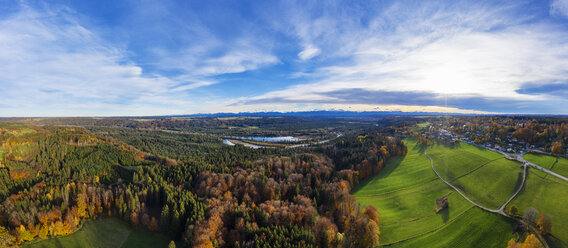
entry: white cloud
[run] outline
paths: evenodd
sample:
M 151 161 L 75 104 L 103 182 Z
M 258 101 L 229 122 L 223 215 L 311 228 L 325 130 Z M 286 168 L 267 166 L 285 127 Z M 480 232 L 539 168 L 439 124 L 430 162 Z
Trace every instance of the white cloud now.
M 503 6 L 499 8 L 474 6 L 470 9 L 455 8 L 425 9 L 419 6 L 415 9 L 394 5 L 384 13 L 378 13 L 365 29 L 358 25 L 343 30 L 352 30 L 348 33 L 339 33 L 329 39 L 344 44 L 334 55 L 345 59 L 343 64 L 321 67 L 311 74 L 316 78 L 322 78 L 316 82 L 298 85 L 252 97 L 241 99 L 240 103 L 247 104 L 286 102 L 337 102 L 346 101 L 339 96 L 332 96 L 327 93 L 355 89 L 361 89 L 369 91 L 408 92 L 423 92 L 464 98 L 473 97 L 488 99 L 503 99 L 528 101 L 551 100 L 552 96 L 519 94 L 517 90 L 527 83 L 544 84 L 553 81 L 565 81 L 568 77 L 568 72 L 565 67 L 568 63 L 568 35 L 561 28 L 545 22 L 526 22 L 526 17 L 510 16 L 507 11 L 516 6 Z M 351 23 L 340 19 L 339 23 Z M 404 104 L 405 99 L 400 99 L 400 104 Z M 385 25 L 394 25 L 385 29 Z
M 172 114 L 215 111 L 284 110 L 286 105 L 297 104 L 289 110 L 327 107 L 349 109 L 348 103 L 373 108 L 379 105 L 365 103 L 370 97 L 355 99 L 353 88 L 364 92 L 419 92 L 436 97 L 444 95 L 454 99 L 478 98 L 482 100 L 499 100 L 524 101 L 525 105 L 558 100 L 558 109 L 567 101 L 559 96 L 517 93 L 528 82 L 534 87 L 552 82 L 563 84 L 568 78 L 568 34 L 563 28 L 525 11 L 520 15 L 518 10 L 524 8 L 519 1 L 506 4 L 470 3 L 465 7 L 460 3 L 434 4 L 420 0 L 411 6 L 398 0 L 389 5 L 370 3 L 353 4 L 348 7 L 340 6 L 342 2 L 310 3 L 285 1 L 275 8 L 275 13 L 259 8 L 263 16 L 250 22 L 238 20 L 239 30 L 226 35 L 209 29 L 195 14 L 174 15 L 166 8 L 139 7 L 154 19 L 145 19 L 144 24 L 156 25 L 132 31 L 143 37 L 147 29 L 164 30 L 165 38 L 140 43 L 142 58 L 131 56 L 133 52 L 104 40 L 97 33 L 82 25 L 76 13 L 65 8 L 37 9 L 22 6 L 20 12 L 0 18 L 0 84 L 3 100 L 0 104 L 0 115 L 41 115 L 47 111 L 64 115 L 80 115 L 83 111 L 91 115 L 129 115 Z M 290 82 L 278 82 L 279 89 L 255 96 L 219 101 L 213 93 L 199 88 L 219 83 L 221 74 L 238 73 L 274 65 L 284 63 L 286 69 L 276 68 L 274 78 L 290 78 Z M 551 14 L 566 16 L 568 1 L 554 0 L 550 6 Z M 400 99 L 400 102 L 385 104 L 410 109 L 418 108 L 408 99 Z M 263 72 L 253 76 L 264 78 Z M 128 58 L 136 57 L 137 63 Z
M 231 48 L 216 56 L 208 54 L 222 46 L 222 42 L 214 37 L 206 42 L 196 42 L 192 44 L 207 44 L 188 47 L 184 52 L 177 54 L 162 51 L 160 59 L 167 68 L 179 68 L 183 70 L 179 76 L 148 75 L 127 56 L 131 53 L 104 40 L 80 23 L 76 12 L 64 7 L 37 9 L 21 4 L 18 12 L 0 18 L 0 85 L 2 92 L 2 105 L 0 109 L 0 116 L 39 116 L 48 113 L 58 115 L 132 115 L 177 114 L 190 113 L 195 111 L 201 98 L 209 96 L 195 95 L 190 91 L 219 82 L 208 77 L 221 74 L 243 72 L 279 62 L 276 57 L 255 46 L 246 40 L 236 42 Z M 200 31 L 206 36 L 206 31 Z
M 229 44 L 221 41 L 217 37 L 202 34 L 202 37 L 197 38 L 180 51 L 172 50 L 154 50 L 157 60 L 155 66 L 166 69 L 177 69 L 181 70 L 186 74 L 193 75 L 197 77 L 205 77 L 215 75 L 231 73 L 238 73 L 258 69 L 262 67 L 277 64 L 281 60 L 251 39 L 242 39 L 237 42 Z
M 568 17 L 568 0 L 553 0 L 551 3 L 550 10 L 551 14 L 558 15 L 563 15 L 564 17 Z
M 103 42 L 98 36 L 79 24 L 69 16 L 69 10 L 64 8 L 47 10 L 39 12 L 22 4 L 20 11 L 0 20 L 0 65 L 0 86 L 2 87 L 3 103 L 9 106 L 0 109 L 0 115 L 41 115 L 46 112 L 79 115 L 77 109 L 83 108 L 86 114 L 96 113 L 100 114 L 125 113 L 130 109 L 151 104 L 162 105 L 167 103 L 158 97 L 168 93 L 168 89 L 179 83 L 164 76 L 144 76 L 141 68 L 126 60 L 123 51 Z
M 308 60 L 314 57 L 319 55 L 321 52 L 322 51 L 318 48 L 311 45 L 309 45 L 302 51 L 298 54 L 298 57 L 303 60 Z
M 198 88 L 200 87 L 212 85 L 216 83 L 217 82 L 211 81 L 199 81 L 197 82 L 184 84 L 176 86 L 170 89 L 170 92 L 181 92 Z
M 220 57 L 207 59 L 199 66 L 193 69 L 196 73 L 204 75 L 214 75 L 230 73 L 237 73 L 257 69 L 263 66 L 275 64 L 280 61 L 276 57 L 270 54 L 266 54 L 256 49 L 248 49 L 244 47 L 235 49 Z

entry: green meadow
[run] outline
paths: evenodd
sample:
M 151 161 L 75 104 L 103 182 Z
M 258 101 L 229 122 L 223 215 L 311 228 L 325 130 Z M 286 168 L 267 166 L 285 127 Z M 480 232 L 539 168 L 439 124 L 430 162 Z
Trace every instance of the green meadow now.
M 440 229 L 425 235 L 389 246 L 394 248 L 417 247 L 496 247 L 503 248 L 507 246 L 507 242 L 513 237 L 512 231 L 515 225 L 514 221 L 508 219 L 504 217 L 491 213 L 486 212 L 478 208 L 471 208 L 462 215 Z
M 452 184 L 459 188 L 474 201 L 479 204 L 494 209 L 498 209 L 501 205 L 505 203 L 508 198 L 515 193 L 522 181 L 523 170 L 520 163 L 504 159 L 498 159 L 490 162 L 470 173 L 451 181 Z
M 106 218 L 87 222 L 79 231 L 67 236 L 57 237 L 39 241 L 32 241 L 21 246 L 25 248 L 47 248 L 70 247 L 93 248 L 152 248 L 167 247 L 170 241 L 170 239 L 161 234 L 141 229 L 132 228 L 129 224 L 116 218 Z
M 568 159 L 561 157 L 556 157 L 542 154 L 528 153 L 523 156 L 526 160 L 535 164 L 564 176 L 568 177 Z M 537 172 L 541 175 L 545 175 L 547 173 L 541 172 Z
M 455 179 L 480 168 L 494 160 L 499 160 L 503 158 L 501 154 L 494 152 L 465 143 L 461 142 L 453 146 L 441 144 L 436 144 L 429 146 L 427 152 L 434 162 L 434 166 L 444 179 L 451 181 L 455 180 Z
M 405 144 L 408 148 L 408 152 L 406 156 L 395 157 L 388 160 L 387 163 L 382 171 L 374 176 L 360 183 L 354 188 L 353 192 L 356 192 L 356 195 L 365 195 L 365 196 L 397 190 L 403 189 L 409 187 L 432 181 L 437 180 L 435 173 L 431 169 L 428 158 L 422 154 L 423 150 L 419 147 L 414 139 L 405 139 Z
M 512 235 L 514 223 L 506 218 L 492 213 L 488 213 L 474 206 L 439 179 L 432 170 L 429 159 L 423 154 L 424 148 L 418 145 L 414 139 L 406 139 L 405 144 L 408 148 L 408 155 L 389 159 L 383 171 L 363 182 L 353 189 L 352 193 L 362 205 L 374 205 L 380 214 L 381 245 L 391 245 L 391 247 L 505 247 Z M 428 147 L 427 153 L 432 157 L 435 167 L 443 177 L 461 189 L 476 202 L 491 208 L 498 208 L 514 193 L 522 175 L 522 170 L 519 163 L 507 160 L 500 154 L 465 143 L 460 143 L 454 146 L 436 144 Z M 436 199 L 443 196 L 448 196 L 449 208 L 436 213 Z
M 374 196 L 367 197 L 356 194 L 357 201 L 364 205 L 372 205 L 376 207 L 380 214 L 381 220 L 381 240 L 382 244 L 392 243 L 429 232 L 430 231 L 441 227 L 459 216 L 473 206 L 441 181 L 437 180 L 424 184 L 402 190 Z M 448 196 L 449 200 L 449 208 L 438 213 L 435 212 L 436 208 L 435 200 L 443 196 Z
M 428 148 L 428 153 L 434 162 L 434 166 L 441 176 L 458 188 L 471 199 L 479 204 L 492 209 L 497 209 L 514 193 L 521 183 L 523 171 L 520 163 L 505 159 L 501 154 L 485 149 L 465 143 L 458 143 L 452 147 L 447 145 L 439 144 L 433 145 Z
M 507 206 L 517 205 L 521 214 L 527 207 L 532 207 L 536 209 L 542 214 L 549 214 L 552 218 L 552 237 L 547 238 L 551 247 L 568 247 L 568 222 L 568 201 L 565 200 L 568 193 L 568 183 L 552 176 L 541 176 L 541 172 L 531 168 L 525 185 L 520 194 Z

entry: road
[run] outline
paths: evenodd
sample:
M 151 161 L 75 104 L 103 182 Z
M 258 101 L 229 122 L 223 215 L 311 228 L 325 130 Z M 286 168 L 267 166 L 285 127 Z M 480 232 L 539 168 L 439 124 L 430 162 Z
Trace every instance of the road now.
M 502 214 L 503 215 L 507 215 L 502 211 L 503 206 L 499 209 L 491 209 L 481 205 L 477 203 L 470 199 L 456 187 L 444 179 L 437 171 L 434 167 L 433 161 L 425 151 L 424 155 L 430 159 L 432 169 L 439 178 L 446 184 L 453 189 L 465 199 L 474 205 L 484 210 L 489 212 Z
M 520 192 L 524 185 L 526 177 L 527 171 L 527 165 L 525 162 L 523 165 L 523 176 L 521 184 L 515 193 L 499 208 L 500 212 L 504 213 L 504 209 L 508 203 L 514 199 Z
M 521 184 L 516 191 L 504 204 L 503 203 L 499 209 L 491 209 L 481 205 L 477 203 L 470 199 L 456 187 L 444 179 L 437 171 L 434 167 L 433 161 L 429 155 L 424 150 L 424 154 L 430 161 L 432 169 L 439 178 L 446 184 L 453 189 L 465 199 L 475 206 L 492 213 L 496 213 L 508 218 L 513 219 L 520 222 L 525 226 L 529 227 L 533 233 L 537 236 L 545 248 L 549 248 L 549 247 L 545 239 L 535 227 L 527 223 L 522 219 L 516 218 L 507 214 L 504 210 L 507 204 L 515 198 L 519 194 L 523 187 L 525 182 L 527 172 L 527 168 L 531 163 L 527 162 L 523 163 L 523 178 Z M 512 159 L 509 155 L 499 152 L 502 154 L 508 159 Z
M 554 172 L 541 167 L 541 166 L 535 164 L 525 160 L 522 153 L 521 154 L 511 154 L 495 149 L 479 145 L 469 141 L 461 140 L 462 142 L 477 146 L 486 149 L 496 152 L 497 152 L 503 155 L 508 159 L 511 160 L 515 160 L 520 162 L 527 166 L 527 165 L 534 168 L 549 174 L 568 182 L 568 178 L 564 176 L 558 174 Z M 516 156 L 512 158 L 512 155 Z
M 458 189 L 450 183 L 445 180 L 437 171 L 434 167 L 433 162 L 433 161 L 425 151 L 424 155 L 428 157 L 430 160 L 432 169 L 439 178 L 461 195 L 467 200 L 478 207 L 490 212 L 497 213 L 499 213 L 503 215 L 507 215 L 504 211 L 504 209 L 509 202 L 511 201 L 519 194 L 523 187 L 525 182 L 526 177 L 527 163 L 523 164 L 523 176 L 521 184 L 513 195 L 510 196 L 505 203 L 503 203 L 499 209 L 491 209 L 476 203 L 470 199 Z
M 516 158 L 518 159 L 516 160 L 524 162 L 527 165 L 534 168 L 542 171 L 549 174 L 561 179 L 568 182 L 568 178 L 558 174 L 554 172 L 547 169 L 541 167 L 533 163 L 526 161 L 522 156 L 522 154 Z

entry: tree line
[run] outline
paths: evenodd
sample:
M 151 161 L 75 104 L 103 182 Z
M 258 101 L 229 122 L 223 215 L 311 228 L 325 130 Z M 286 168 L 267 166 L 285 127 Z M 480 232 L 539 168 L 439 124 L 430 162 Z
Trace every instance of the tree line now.
M 138 226 L 165 233 L 187 247 L 372 247 L 379 244 L 379 220 L 377 211 L 372 207 L 361 208 L 348 192 L 358 181 L 380 171 L 389 157 L 406 154 L 406 149 L 400 140 L 391 133 L 387 136 L 375 130 L 361 135 L 347 135 L 320 148 L 276 149 L 251 149 L 241 146 L 219 146 L 215 137 L 129 129 L 113 130 L 99 128 L 96 135 L 81 127 L 66 127 L 46 126 L 41 128 L 33 127 L 39 132 L 17 135 L 7 132 L 0 134 L 3 151 L 0 186 L 0 246 L 9 247 L 27 241 L 68 234 L 77 230 L 85 220 L 113 216 Z M 184 148 L 189 142 L 196 145 Z

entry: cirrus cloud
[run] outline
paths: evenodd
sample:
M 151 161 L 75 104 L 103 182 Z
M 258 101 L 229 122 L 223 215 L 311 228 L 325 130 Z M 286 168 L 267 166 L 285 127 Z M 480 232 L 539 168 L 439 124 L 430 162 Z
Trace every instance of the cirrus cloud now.
M 459 4 L 447 4 L 442 6 L 422 4 L 409 8 L 405 5 L 395 3 L 368 21 L 367 26 L 353 25 L 349 34 L 340 33 L 325 42 L 340 41 L 343 47 L 335 52 L 335 56 L 343 58 L 343 64 L 323 66 L 316 69 L 309 75 L 318 79 L 313 82 L 293 86 L 252 97 L 241 98 L 233 104 L 250 105 L 284 102 L 293 103 L 317 103 L 390 104 L 413 105 L 419 104 L 474 109 L 488 111 L 529 113 L 543 111 L 547 112 L 566 113 L 562 106 L 568 101 L 565 97 L 541 91 L 526 94 L 521 90 L 528 83 L 557 81 L 565 83 L 568 78 L 568 34 L 562 25 L 536 19 L 531 16 L 520 17 L 511 13 L 524 6 L 516 3 L 500 6 L 472 4 L 466 8 Z M 335 25 L 353 23 L 350 16 L 347 20 L 339 19 Z M 442 97 L 450 101 L 441 101 Z M 326 52 L 325 46 L 321 51 Z

